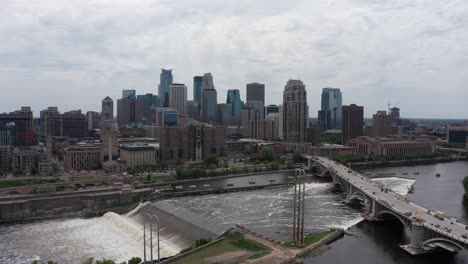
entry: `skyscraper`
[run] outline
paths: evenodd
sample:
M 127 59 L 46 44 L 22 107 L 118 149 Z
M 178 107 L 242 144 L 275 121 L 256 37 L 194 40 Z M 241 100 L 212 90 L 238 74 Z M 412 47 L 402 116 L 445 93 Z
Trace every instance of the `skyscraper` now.
M 193 81 L 193 100 L 194 102 L 198 102 L 199 105 L 201 101 L 201 95 L 203 79 L 203 76 L 194 76 Z
M 169 95 L 169 107 L 176 109 L 177 109 L 179 117 L 180 116 L 185 116 L 187 115 L 186 111 L 187 103 L 187 85 L 175 83 L 170 86 Z
M 286 85 L 283 94 L 283 138 L 286 143 L 305 143 L 307 140 L 306 132 L 308 125 L 308 115 L 307 94 L 304 83 L 299 80 L 289 80 Z
M 143 116 L 143 99 L 136 99 L 125 98 L 117 100 L 117 121 L 119 126 L 124 126 L 134 124 L 136 124 L 140 122 Z
M 135 99 L 136 97 L 136 91 L 132 89 L 130 90 L 122 90 L 122 98 L 126 98 Z
M 319 112 L 319 124 L 323 132 L 330 129 L 340 129 L 341 125 L 342 113 L 342 96 L 341 92 L 339 88 L 323 88 L 322 92 L 321 109 Z
M 373 137 L 385 137 L 391 135 L 392 135 L 392 117 L 391 115 L 387 115 L 386 111 L 378 111 L 377 113 L 373 115 L 372 132 Z
M 101 120 L 110 120 L 114 118 L 113 113 L 114 115 L 113 101 L 110 97 L 106 96 L 102 101 Z
M 204 73 L 201 89 L 201 117 L 202 121 L 207 122 L 216 122 L 217 118 L 217 113 L 218 109 L 217 102 L 217 92 L 214 87 L 213 78 L 212 73 Z
M 217 91 L 214 89 L 204 89 L 202 93 L 202 121 L 205 122 L 216 122 L 217 120 L 218 105 L 217 104 Z
M 342 144 L 347 144 L 348 140 L 356 138 L 363 135 L 363 127 L 364 123 L 363 119 L 364 111 L 364 107 L 355 105 L 356 104 L 350 104 L 352 105 L 342 107 Z
M 247 95 L 247 102 L 252 101 L 259 101 L 263 102 L 264 105 L 265 101 L 265 86 L 264 84 L 256 83 L 250 83 L 246 85 Z
M 161 106 L 166 107 L 168 107 L 169 103 L 169 92 L 170 86 L 173 82 L 173 80 L 172 69 L 162 69 L 162 71 L 160 75 L 160 81 L 158 94 L 159 96 Z
M 257 119 L 264 119 L 265 116 L 264 112 L 265 110 L 264 103 L 260 101 L 247 101 L 245 105 L 250 108 L 256 109 L 255 110 L 257 115 Z
M 241 116 L 242 106 L 242 102 L 240 98 L 240 91 L 237 89 L 232 89 L 227 91 L 227 98 L 226 103 L 232 105 L 232 117 L 237 118 L 235 119 L 240 120 Z

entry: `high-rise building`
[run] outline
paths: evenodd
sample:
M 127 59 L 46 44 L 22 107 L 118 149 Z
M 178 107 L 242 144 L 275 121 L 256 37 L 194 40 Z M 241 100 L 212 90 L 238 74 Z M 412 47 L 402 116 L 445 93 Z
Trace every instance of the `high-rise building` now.
M 202 93 L 202 121 L 205 122 L 216 122 L 217 120 L 217 114 L 218 110 L 217 101 L 217 91 L 214 89 L 204 89 Z
M 191 118 L 195 120 L 200 120 L 200 111 L 199 113 L 200 107 L 199 102 L 191 100 L 187 101 L 187 108 L 188 117 Z
M 241 116 L 242 106 L 242 102 L 240 96 L 240 91 L 237 89 L 232 89 L 227 91 L 227 98 L 226 102 L 227 104 L 231 104 L 232 108 L 232 117 L 238 120 L 240 120 Z
M 266 111 L 265 115 L 267 115 L 271 113 L 279 113 L 279 106 L 275 105 L 269 105 L 265 107 Z
M 15 123 L 7 123 L 5 124 L 0 124 L 0 146 L 6 146 L 15 147 L 16 133 Z
M 247 107 L 255 109 L 257 115 L 257 119 L 264 119 L 265 115 L 264 111 L 265 111 L 264 103 L 260 101 L 248 101 L 245 103 L 246 107 Z
M 162 69 L 162 71 L 160 75 L 160 82 L 158 92 L 160 103 L 160 105 L 164 107 L 168 107 L 169 103 L 169 93 L 170 85 L 172 85 L 173 81 L 172 69 Z
M 175 83 L 170 86 L 169 95 L 169 107 L 176 109 L 177 109 L 179 117 L 180 116 L 187 116 L 187 88 L 188 87 L 183 84 Z
M 255 83 L 250 83 L 246 85 L 247 95 L 247 102 L 252 101 L 259 101 L 265 103 L 265 84 Z
M 204 122 L 215 122 L 217 119 L 217 93 L 214 87 L 213 78 L 212 73 L 205 73 L 203 76 L 201 90 L 201 120 Z
M 117 122 L 119 126 L 125 126 L 133 124 L 138 124 L 143 117 L 143 100 L 137 99 L 124 98 L 117 100 Z
M 50 136 L 54 136 L 74 138 L 83 138 L 87 137 L 87 123 L 86 116 L 79 110 L 72 110 L 74 111 L 69 111 L 62 114 L 52 116 L 48 121 L 49 125 L 50 125 L 48 129 L 51 134 L 47 134 Z
M 340 129 L 341 125 L 342 113 L 342 96 L 341 92 L 339 88 L 323 88 L 322 91 L 321 109 L 319 112 L 319 123 L 322 131 L 333 129 Z
M 54 133 L 53 124 L 52 120 L 57 116 L 59 116 L 60 112 L 58 111 L 58 107 L 48 107 L 47 109 L 43 110 L 40 113 L 41 127 L 41 132 L 44 137 L 53 136 Z
M 244 130 L 243 132 L 243 136 L 245 137 L 254 138 L 257 134 L 256 127 L 256 123 L 258 115 L 255 109 L 247 107 L 243 107 L 242 110 L 241 124 Z
M 151 106 L 153 105 L 157 106 L 159 104 L 158 100 L 158 96 L 155 95 L 151 93 L 145 93 L 147 94 L 139 95 L 138 94 L 137 99 L 141 100 L 143 105 L 143 110 L 142 115 L 147 119 L 145 120 L 150 120 L 151 110 Z
M 392 135 L 392 117 L 389 115 L 387 115 L 386 111 L 378 111 L 377 113 L 373 115 L 372 129 L 372 133 L 373 137 L 386 137 Z
M 230 125 L 231 124 L 232 114 L 232 105 L 230 104 L 218 104 L 218 120 L 219 124 L 226 126 Z
M 200 105 L 201 100 L 201 96 L 203 80 L 203 76 L 194 76 L 193 81 L 193 100 L 194 102 L 198 102 Z
M 130 90 L 122 90 L 122 99 L 125 98 L 136 99 L 136 90 L 132 89 L 128 89 Z
M 348 106 L 344 105 L 342 108 L 342 144 L 347 144 L 348 140 L 356 138 L 363 135 L 364 127 L 364 123 L 363 119 L 364 113 L 364 107 L 355 105 L 356 104 L 352 104 Z
M 178 122 L 178 113 L 176 109 L 166 108 L 162 108 L 162 107 L 156 109 L 156 126 L 162 127 L 171 126 L 177 126 Z
M 308 125 L 309 119 L 308 115 L 307 94 L 305 86 L 301 80 L 289 80 L 285 86 L 285 89 L 283 93 L 283 138 L 286 143 L 304 143 L 307 141 L 307 137 L 306 133 Z
M 102 120 L 112 120 L 114 117 L 114 109 L 113 100 L 108 96 L 102 100 L 101 119 Z
M 37 135 L 34 130 L 34 123 L 33 114 L 30 107 L 21 107 L 21 109 L 13 112 L 0 114 L 0 124 L 4 125 L 10 123 L 15 123 L 15 133 L 16 137 L 15 142 L 16 146 L 28 146 L 37 144 Z
M 90 131 L 99 128 L 100 120 L 100 113 L 92 111 L 88 111 L 86 114 L 86 120 L 87 130 Z

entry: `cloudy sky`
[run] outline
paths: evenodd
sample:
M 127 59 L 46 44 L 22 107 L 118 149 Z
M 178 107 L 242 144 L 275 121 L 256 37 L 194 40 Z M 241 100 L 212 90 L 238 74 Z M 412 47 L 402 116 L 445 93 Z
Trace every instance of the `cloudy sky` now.
M 365 115 L 369 116 L 379 109 L 386 109 L 388 101 L 400 107 L 404 117 L 468 118 L 468 2 L 464 0 L 457 1 L 387 0 L 323 0 L 319 1 L 227 0 L 85 0 L 69 1 L 61 0 L 0 0 L 0 112 L 11 111 L 28 104 L 37 112 L 51 105 L 58 106 L 60 110 L 78 109 L 99 111 L 101 99 L 108 95 L 115 99 L 120 98 L 122 89 L 136 89 L 138 93 L 157 92 L 160 69 L 166 67 L 174 69 L 174 81 L 187 84 L 192 99 L 192 77 L 209 71 L 213 74 L 219 102 L 224 101 L 228 89 L 241 89 L 241 96 L 245 97 L 245 84 L 249 82 L 261 82 L 266 84 L 266 100 L 268 104 L 280 104 L 285 82 L 290 78 L 301 79 L 306 85 L 312 118 L 320 106 L 320 95 L 322 87 L 338 87 L 342 89 L 344 104 L 356 103 L 365 106 Z

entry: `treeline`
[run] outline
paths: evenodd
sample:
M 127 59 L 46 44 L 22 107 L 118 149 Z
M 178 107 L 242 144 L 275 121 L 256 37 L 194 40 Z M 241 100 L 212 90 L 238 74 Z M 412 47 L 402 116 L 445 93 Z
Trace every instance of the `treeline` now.
M 211 177 L 228 175 L 243 174 L 260 172 L 273 171 L 284 169 L 292 169 L 295 165 L 292 163 L 281 164 L 277 162 L 271 162 L 271 163 L 256 165 L 239 167 L 235 167 L 215 169 L 208 169 L 202 166 L 180 166 L 176 168 L 176 174 L 179 179 L 197 178 L 204 177 Z
M 126 171 L 128 173 L 132 175 L 136 175 L 141 173 L 152 172 L 160 171 L 164 171 L 168 170 L 168 165 L 164 163 L 159 163 L 157 164 L 144 164 L 132 166 L 127 168 Z

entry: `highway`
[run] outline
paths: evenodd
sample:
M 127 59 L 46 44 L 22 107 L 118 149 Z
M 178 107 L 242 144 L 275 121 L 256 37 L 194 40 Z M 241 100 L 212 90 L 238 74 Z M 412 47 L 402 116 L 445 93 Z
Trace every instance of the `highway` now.
M 319 157 L 311 157 L 311 159 L 317 161 L 332 171 L 338 176 L 342 178 L 374 200 L 387 207 L 400 216 L 414 222 L 416 217 L 423 220 L 419 222 L 419 224 L 438 233 L 451 238 L 462 243 L 465 247 L 468 246 L 468 239 L 463 237 L 464 236 L 468 237 L 468 231 L 465 225 L 457 222 L 455 219 L 451 219 L 445 218 L 443 221 L 436 217 L 434 212 L 428 210 L 407 200 L 406 197 L 400 195 L 390 190 L 386 191 L 384 187 L 372 181 L 355 171 L 349 169 L 341 164 L 325 158 Z

